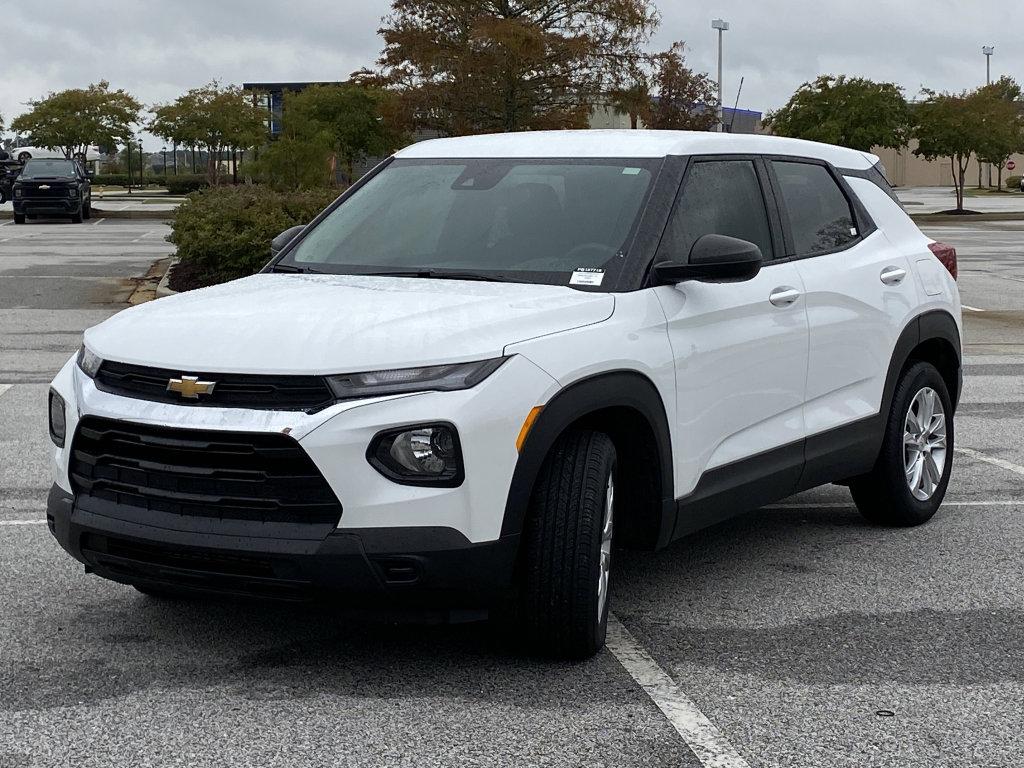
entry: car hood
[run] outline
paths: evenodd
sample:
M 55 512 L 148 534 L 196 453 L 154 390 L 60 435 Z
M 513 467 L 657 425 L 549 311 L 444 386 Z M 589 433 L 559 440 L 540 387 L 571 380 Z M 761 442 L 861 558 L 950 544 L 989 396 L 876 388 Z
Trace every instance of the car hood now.
M 312 374 L 343 373 L 484 359 L 502 355 L 505 345 L 606 320 L 615 308 L 611 294 L 581 291 L 561 286 L 432 279 L 331 275 L 259 274 L 228 283 L 176 295 L 130 308 L 86 331 L 85 342 L 102 359 L 185 371 Z

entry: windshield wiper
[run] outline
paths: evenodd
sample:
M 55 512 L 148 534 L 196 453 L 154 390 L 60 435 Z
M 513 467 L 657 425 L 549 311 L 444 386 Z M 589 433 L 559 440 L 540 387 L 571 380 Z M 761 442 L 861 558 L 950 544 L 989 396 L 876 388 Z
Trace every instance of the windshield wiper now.
M 270 268 L 270 272 L 289 273 L 318 274 L 322 274 L 322 273 L 309 267 L 303 267 L 287 264 L 277 264 Z
M 412 277 L 436 279 L 470 280 L 485 281 L 503 281 L 503 275 L 488 275 L 480 273 L 464 271 L 428 269 L 418 270 L 375 271 L 357 274 L 364 275 L 398 277 Z

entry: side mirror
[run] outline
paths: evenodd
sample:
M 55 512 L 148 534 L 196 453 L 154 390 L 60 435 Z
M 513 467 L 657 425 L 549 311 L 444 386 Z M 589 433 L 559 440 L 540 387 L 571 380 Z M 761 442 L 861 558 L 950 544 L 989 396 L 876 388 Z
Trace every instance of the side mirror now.
M 90 180 L 90 181 L 94 179 L 95 173 L 93 170 L 86 170 L 85 173 L 86 178 Z
M 285 230 L 275 237 L 271 242 L 271 256 L 276 257 L 305 227 L 305 225 L 296 225 Z
M 763 257 L 758 246 L 745 240 L 717 234 L 708 234 L 699 238 L 691 248 L 688 263 L 661 262 L 652 266 L 655 284 L 673 284 L 690 280 L 713 283 L 746 281 L 757 275 L 763 263 Z

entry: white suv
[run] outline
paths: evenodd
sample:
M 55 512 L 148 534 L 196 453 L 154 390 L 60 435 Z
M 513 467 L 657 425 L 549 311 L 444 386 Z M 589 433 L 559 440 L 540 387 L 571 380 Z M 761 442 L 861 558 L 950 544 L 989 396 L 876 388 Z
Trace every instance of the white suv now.
M 916 525 L 932 517 L 944 496 L 953 462 L 953 415 L 961 385 L 961 320 L 954 250 L 925 238 L 896 201 L 871 154 L 776 137 L 649 131 L 569 131 L 441 139 L 412 145 L 376 168 L 306 227 L 277 238 L 274 258 L 260 274 L 128 309 L 86 332 L 81 352 L 56 375 L 49 400 L 55 484 L 49 500 L 50 527 L 62 546 L 94 573 L 157 594 L 205 591 L 296 598 L 330 591 L 380 604 L 504 609 L 534 642 L 560 655 L 585 656 L 602 647 L 614 545 L 657 548 L 735 514 L 820 484 L 846 483 L 867 519 L 881 525 Z

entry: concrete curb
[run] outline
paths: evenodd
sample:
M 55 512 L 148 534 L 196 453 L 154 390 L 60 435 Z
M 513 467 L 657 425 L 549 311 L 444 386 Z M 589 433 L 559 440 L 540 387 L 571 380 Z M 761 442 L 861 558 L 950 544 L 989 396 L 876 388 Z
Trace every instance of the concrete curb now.
M 991 212 L 971 214 L 953 215 L 937 213 L 909 213 L 912 220 L 919 224 L 967 224 L 980 221 L 1024 221 L 1024 211 L 1019 212 Z
M 177 264 L 179 260 L 177 257 L 171 257 L 167 266 L 155 290 L 155 297 L 159 298 L 176 294 L 178 292 L 169 288 L 169 282 L 170 268 Z
M 93 206 L 91 214 L 93 220 L 100 218 L 113 219 L 131 219 L 158 220 L 169 221 L 173 215 L 175 211 L 159 210 L 155 210 L 151 211 L 142 209 L 136 209 L 116 211 L 106 211 Z M 13 219 L 13 211 L 0 211 L 0 219 Z

